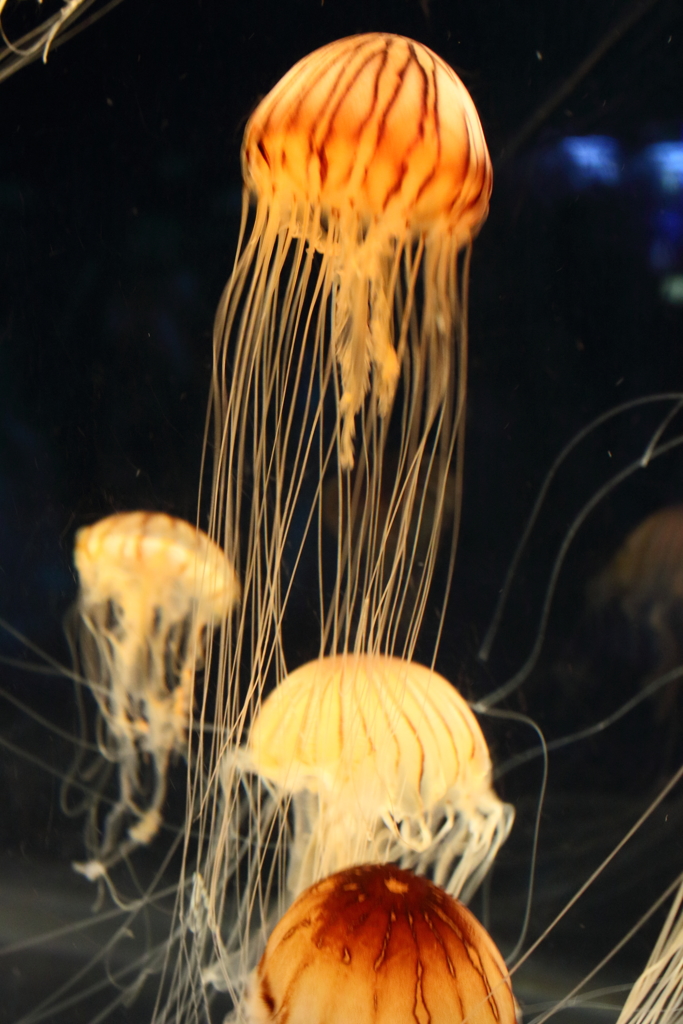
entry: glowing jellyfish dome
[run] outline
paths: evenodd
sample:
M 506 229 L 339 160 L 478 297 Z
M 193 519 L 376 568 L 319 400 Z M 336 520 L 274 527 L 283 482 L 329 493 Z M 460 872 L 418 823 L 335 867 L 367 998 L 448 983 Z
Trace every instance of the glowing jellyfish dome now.
M 514 1024 L 518 1020 L 516 1003 L 503 958 L 478 920 L 464 907 L 428 881 L 396 868 L 363 865 L 332 875 L 306 890 L 277 924 L 252 979 L 246 1002 L 247 1024 L 266 1024 L 285 1019 L 295 1024 L 345 1024 L 348 1020 L 394 1024 L 418 1020 L 438 1024 L 491 1024 Z
M 510 829 L 515 812 L 498 799 L 491 785 L 492 768 L 487 746 L 475 716 L 455 688 L 435 672 L 415 663 L 389 657 L 342 655 L 309 663 L 292 672 L 266 700 L 251 727 L 246 764 L 276 787 L 280 802 L 293 804 L 294 826 L 289 868 L 289 889 L 295 895 L 320 878 L 357 862 L 395 862 L 428 873 L 453 896 L 473 893 Z

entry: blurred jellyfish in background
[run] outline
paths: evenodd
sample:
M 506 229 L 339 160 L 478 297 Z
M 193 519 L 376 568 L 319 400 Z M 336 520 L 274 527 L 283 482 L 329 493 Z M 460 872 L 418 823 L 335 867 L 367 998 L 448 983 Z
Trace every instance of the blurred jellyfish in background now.
M 602 572 L 588 585 L 588 613 L 604 616 L 610 612 L 623 619 L 622 640 L 633 660 L 644 666 L 646 680 L 661 676 L 683 662 L 683 506 L 674 506 L 653 512 L 631 532 Z M 658 699 L 660 724 L 671 715 L 676 702 L 675 689 L 670 689 Z
M 197 672 L 203 667 L 210 632 L 228 616 L 240 597 L 240 586 L 234 571 L 221 550 L 204 534 L 184 521 L 158 513 L 137 512 L 114 515 L 78 532 L 73 556 L 81 585 L 73 617 L 73 645 L 82 678 L 99 705 L 98 746 L 105 759 L 117 768 L 119 793 L 104 818 L 97 797 L 90 806 L 85 837 L 89 861 L 74 866 L 88 878 L 97 880 L 133 846 L 151 842 L 161 826 L 169 758 L 174 754 L 187 758 Z M 75 772 L 92 782 L 93 766 L 83 766 L 78 760 Z
M 346 870 L 321 881 L 303 893 L 275 927 L 252 979 L 245 1006 L 247 1024 L 268 1024 L 285 1018 L 295 1024 L 345 1024 L 351 1017 L 359 1024 L 405 1024 L 418 1020 L 442 1024 L 516 1024 L 517 1007 L 503 958 L 483 927 L 467 909 L 428 881 L 396 868 L 366 865 Z
M 597 722 L 602 714 L 611 722 L 613 713 L 624 704 L 624 715 L 632 708 L 630 734 L 633 740 L 657 737 L 657 757 L 640 758 L 637 763 L 625 761 L 613 777 L 612 785 L 621 786 L 629 775 L 643 790 L 678 766 L 682 751 L 680 741 L 680 680 L 683 673 L 683 650 L 681 643 L 683 600 L 681 585 L 683 518 L 681 506 L 675 505 L 652 512 L 630 531 L 606 564 L 584 581 L 582 608 L 567 630 L 550 669 L 556 693 L 548 702 L 549 717 L 571 723 L 577 720 L 580 707 L 590 701 Z M 674 434 L 664 445 L 680 446 L 681 438 Z

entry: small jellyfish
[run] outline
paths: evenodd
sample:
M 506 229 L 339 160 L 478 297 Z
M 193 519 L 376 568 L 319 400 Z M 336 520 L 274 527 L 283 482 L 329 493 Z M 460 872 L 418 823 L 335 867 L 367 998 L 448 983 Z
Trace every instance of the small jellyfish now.
M 455 507 L 453 534 L 457 536 L 461 492 L 467 350 L 466 299 L 471 243 L 487 215 L 492 177 L 490 160 L 475 105 L 455 72 L 431 50 L 414 41 L 385 33 L 370 33 L 333 42 L 297 63 L 260 103 L 247 124 L 242 149 L 244 200 L 238 256 L 215 319 L 212 403 L 215 453 L 211 529 L 238 566 L 244 556 L 244 634 L 252 638 L 250 679 L 257 690 L 271 671 L 278 682 L 287 672 L 280 626 L 307 539 L 318 566 L 322 652 L 413 650 L 434 573 L 444 512 Z M 337 474 L 337 519 L 331 570 L 323 567 L 324 475 Z M 407 603 L 412 607 L 409 626 L 398 637 L 397 624 Z M 422 520 L 428 523 L 429 540 L 416 543 Z M 256 205 L 250 235 L 247 231 L 251 201 Z M 244 665 L 243 651 L 236 648 L 234 665 Z
M 73 617 L 73 645 L 80 670 L 97 701 L 101 718 L 98 728 L 99 746 L 106 759 L 118 766 L 119 794 L 100 829 L 98 801 L 91 807 L 85 842 L 92 859 L 76 868 L 91 879 L 103 876 L 108 866 L 121 855 L 124 830 L 130 846 L 149 843 L 160 828 L 166 788 L 166 776 L 171 753 L 187 756 L 187 734 L 191 716 L 195 674 L 203 666 L 208 630 L 220 623 L 239 599 L 241 590 L 236 574 L 220 548 L 188 523 L 161 513 L 136 512 L 113 515 L 77 532 L 74 555 L 80 586 Z
M 269 1024 L 286 1020 L 290 1024 L 407 1024 L 515 1024 L 519 1016 L 506 965 L 492 939 L 470 911 L 431 882 L 395 867 L 363 865 L 329 876 L 304 892 L 278 923 L 252 976 L 244 1005 L 247 1024 Z
M 515 811 L 493 792 L 488 748 L 476 718 L 456 689 L 437 673 L 421 665 L 390 657 L 341 655 L 313 661 L 293 671 L 263 703 L 251 727 L 245 761 L 247 768 L 269 783 L 279 806 L 293 808 L 293 833 L 289 848 L 288 888 L 292 897 L 320 878 L 357 862 L 396 862 L 429 875 L 452 895 L 471 896 L 510 831 Z

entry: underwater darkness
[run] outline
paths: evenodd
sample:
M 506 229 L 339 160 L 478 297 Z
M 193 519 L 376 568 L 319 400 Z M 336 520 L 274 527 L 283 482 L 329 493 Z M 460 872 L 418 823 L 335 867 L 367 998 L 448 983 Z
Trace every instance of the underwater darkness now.
M 520 667 L 534 644 L 546 589 L 559 544 L 586 502 L 616 473 L 640 457 L 674 402 L 641 405 L 616 417 L 583 440 L 556 476 L 517 572 L 498 637 L 486 664 L 477 658 L 508 565 L 546 471 L 563 446 L 595 417 L 628 400 L 683 389 L 683 2 L 660 0 L 635 5 L 613 0 L 344 0 L 124 0 L 115 10 L 0 86 L 0 614 L 14 629 L 63 664 L 70 662 L 61 622 L 77 591 L 71 553 L 75 530 L 117 510 L 151 509 L 195 520 L 210 373 L 212 316 L 233 263 L 241 207 L 240 145 L 243 128 L 254 106 L 296 60 L 332 39 L 374 29 L 406 34 L 433 48 L 461 74 L 477 105 L 495 166 L 490 217 L 474 245 L 470 299 L 470 355 L 464 507 L 456 570 L 437 666 L 471 700 L 481 699 Z M 524 685 L 501 706 L 532 716 L 550 741 L 599 721 L 683 658 L 683 596 L 663 569 L 655 623 L 650 602 L 635 619 L 615 599 L 597 608 L 586 592 L 639 522 L 657 509 L 683 502 L 683 448 L 674 448 L 617 486 L 580 526 L 560 575 L 540 656 Z M 604 732 L 551 755 L 529 941 L 540 933 L 683 760 L 683 696 L 672 685 Z M 70 766 L 70 745 L 9 702 L 0 699 L 0 939 L 3 946 L 90 913 L 95 891 L 68 866 L 82 854 L 80 825 L 59 812 L 59 776 Z M 603 956 L 682 868 L 683 794 L 676 790 L 625 853 L 525 966 L 519 992 L 529 1005 L 559 998 Z M 499 793 L 518 806 L 518 821 L 474 912 L 485 916 L 504 953 L 513 948 L 522 919 L 540 771 L 538 758 L 500 779 Z M 0 687 L 72 734 L 78 729 L 71 683 L 30 670 L 38 655 L 0 629 L 0 655 L 26 664 L 0 664 Z M 57 938 L 35 958 L 0 959 L 0 1024 L 18 1022 L 54 982 L 42 972 L 47 954 L 70 968 L 90 949 Z M 534 731 L 517 721 L 481 720 L 497 765 L 534 745 Z M 661 915 L 600 976 L 606 986 L 633 981 L 653 944 Z M 285 642 L 293 666 L 307 657 L 305 623 L 289 620 Z M 557 96 L 572 74 L 611 32 L 611 45 L 564 96 Z M 150 999 L 115 1009 L 113 1021 L 149 1021 Z M 428 661 L 439 607 L 429 609 L 421 657 Z M 572 1009 L 562 1019 L 614 1020 L 615 1012 Z M 68 1019 L 87 1022 L 101 1004 L 84 1002 Z M 683 433 L 683 412 L 666 426 L 663 441 Z M 679 646 L 662 651 L 662 618 Z M 26 758 L 28 752 L 53 768 L 53 775 Z M 530 123 L 553 95 L 560 101 Z M 170 799 L 180 800 L 182 771 Z M 628 11 L 634 23 L 617 31 Z

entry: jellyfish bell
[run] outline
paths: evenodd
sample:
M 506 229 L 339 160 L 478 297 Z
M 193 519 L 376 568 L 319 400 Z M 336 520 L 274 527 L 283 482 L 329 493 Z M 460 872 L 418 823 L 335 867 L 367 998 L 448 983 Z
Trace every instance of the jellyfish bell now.
M 460 502 L 466 370 L 466 297 L 470 244 L 487 214 L 492 174 L 482 129 L 473 102 L 456 73 L 426 46 L 387 33 L 371 33 L 331 43 L 300 61 L 261 102 L 247 124 L 242 150 L 244 205 L 238 257 L 216 314 L 212 403 L 215 443 L 211 536 L 226 536 L 236 565 L 246 557 L 244 613 L 254 626 L 250 676 L 260 688 L 271 670 L 279 682 L 287 671 L 280 626 L 291 587 L 285 582 L 300 566 L 302 550 L 324 517 L 322 479 L 327 470 L 338 473 L 339 506 L 336 565 L 326 580 L 318 562 L 323 646 L 327 654 L 352 649 L 378 650 L 393 647 L 396 608 L 404 604 L 418 560 L 421 583 L 404 649 L 414 647 L 434 569 L 444 509 Z M 385 448 L 390 429 L 398 452 L 384 512 L 378 514 Z M 418 559 L 413 540 L 426 501 L 432 510 L 426 554 Z M 249 203 L 256 204 L 250 235 L 247 231 Z M 349 485 L 348 470 L 356 466 L 355 484 Z M 235 651 L 234 665 L 244 663 L 241 650 Z M 247 535 L 246 553 L 240 549 L 240 534 Z M 455 452 L 457 474 L 448 476 Z
M 252 978 L 244 1005 L 248 1024 L 265 1024 L 286 1019 L 293 1024 L 344 1024 L 351 1019 L 358 1024 L 397 1024 L 418 1021 L 434 1024 L 516 1024 L 517 1008 L 505 963 L 486 931 L 465 907 L 429 881 L 392 866 L 361 865 L 323 879 L 302 894 L 275 927 Z
M 264 702 L 251 727 L 246 757 L 247 767 L 274 786 L 280 800 L 293 805 L 294 827 L 288 870 L 288 888 L 294 896 L 317 879 L 354 863 L 395 861 L 431 876 L 452 894 L 469 896 L 476 888 L 511 829 L 514 811 L 498 799 L 492 787 L 490 756 L 479 724 L 463 698 L 444 678 L 422 665 L 380 655 L 342 655 L 313 661 L 292 672 Z
M 342 371 L 340 464 L 345 468 L 353 465 L 354 418 L 360 409 L 372 375 L 380 415 L 388 414 L 397 386 L 407 323 L 392 327 L 397 253 L 415 236 L 423 238 L 426 293 L 422 329 L 429 369 L 430 406 L 439 407 L 449 376 L 437 372 L 449 364 L 446 356 L 430 346 L 450 347 L 453 343 L 450 319 L 455 314 L 456 294 L 448 290 L 454 254 L 469 243 L 487 215 L 491 184 L 491 167 L 478 116 L 468 92 L 450 67 L 425 46 L 393 35 L 378 33 L 344 39 L 322 48 L 295 65 L 258 106 L 246 129 L 242 155 L 246 187 L 281 225 L 300 233 L 329 260 L 328 274 L 335 285 L 333 346 Z
M 77 868 L 89 877 L 99 877 L 111 860 L 119 855 L 123 831 L 127 830 L 129 844 L 148 844 L 160 828 L 170 754 L 186 755 L 196 671 L 202 667 L 208 630 L 220 623 L 239 599 L 240 587 L 234 570 L 221 550 L 205 534 L 183 521 L 161 513 L 134 512 L 113 515 L 77 532 L 74 556 L 80 587 L 73 618 L 74 646 L 79 666 L 97 701 L 101 718 L 100 747 L 107 758 L 118 766 L 120 795 L 105 819 L 101 840 L 97 804 L 92 807 L 85 842 L 94 858 Z M 144 767 L 151 762 L 151 781 Z

